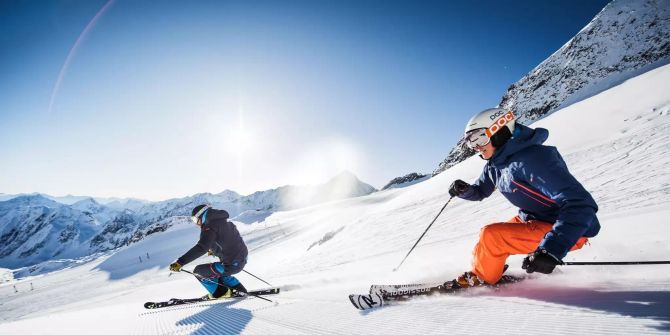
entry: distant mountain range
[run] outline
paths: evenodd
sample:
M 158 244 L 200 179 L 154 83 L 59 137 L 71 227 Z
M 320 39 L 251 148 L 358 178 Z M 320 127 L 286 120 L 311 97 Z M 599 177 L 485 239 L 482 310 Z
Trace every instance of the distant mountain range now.
M 527 125 L 571 104 L 582 100 L 621 83 L 630 78 L 670 62 L 670 0 L 653 0 L 627 1 L 615 0 L 610 3 L 588 24 L 562 47 L 518 81 L 510 86 L 502 98 L 499 106 L 514 112 L 519 122 Z M 435 175 L 473 155 L 474 151 L 467 148 L 460 140 L 432 174 Z M 472 111 L 473 115 L 479 111 Z
M 362 182 L 353 174 L 345 171 L 323 184 L 315 186 L 286 186 L 242 196 L 233 191 L 227 190 L 217 194 L 203 193 L 183 198 L 154 202 L 131 199 L 108 199 L 106 205 L 93 198 L 76 196 L 55 197 L 39 194 L 20 195 L 16 196 L 0 194 L 6 201 L 0 201 L 0 268 L 18 268 L 33 265 L 47 260 L 81 257 L 118 248 L 141 240 L 151 234 L 163 231 L 177 223 L 188 222 L 191 210 L 196 205 L 206 203 L 229 212 L 233 221 L 248 223 L 262 221 L 274 212 L 295 209 L 329 201 L 365 195 L 377 191 L 374 187 Z
M 35 195 L 40 195 L 48 199 L 50 199 L 63 204 L 71 205 L 82 200 L 93 199 L 97 202 L 106 206 L 116 208 L 123 208 L 134 207 L 138 205 L 143 205 L 150 202 L 145 200 L 130 198 L 114 198 L 116 197 L 108 198 L 101 197 L 79 196 L 70 195 L 62 196 L 55 196 L 34 192 L 35 193 L 23 194 L 10 194 L 0 193 L 0 201 L 6 201 L 20 196 Z

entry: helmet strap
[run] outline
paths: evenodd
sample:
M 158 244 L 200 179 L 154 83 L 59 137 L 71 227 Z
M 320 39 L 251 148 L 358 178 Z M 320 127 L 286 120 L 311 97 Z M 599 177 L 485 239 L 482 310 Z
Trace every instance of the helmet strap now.
M 508 140 L 512 138 L 512 133 L 509 129 L 508 127 L 502 127 L 501 129 L 494 134 L 491 138 L 491 142 L 493 146 L 497 149 L 503 146 Z

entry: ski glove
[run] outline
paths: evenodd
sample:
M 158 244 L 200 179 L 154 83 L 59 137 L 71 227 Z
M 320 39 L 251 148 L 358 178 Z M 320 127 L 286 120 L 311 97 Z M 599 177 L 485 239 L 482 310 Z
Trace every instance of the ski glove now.
M 463 194 L 469 189 L 470 185 L 462 180 L 459 179 L 454 181 L 451 185 L 449 189 L 449 192 L 450 196 L 454 197 L 455 196 L 459 196 Z
M 552 273 L 557 264 L 562 266 L 563 262 L 554 256 L 543 249 L 538 249 L 532 253 L 527 255 L 524 259 L 522 265 L 522 269 L 525 269 L 527 273 L 539 272 L 540 273 L 548 274 Z
M 169 267 L 171 271 L 178 272 L 181 270 L 182 266 L 180 263 L 176 262 L 175 262 L 171 264 L 170 265 Z

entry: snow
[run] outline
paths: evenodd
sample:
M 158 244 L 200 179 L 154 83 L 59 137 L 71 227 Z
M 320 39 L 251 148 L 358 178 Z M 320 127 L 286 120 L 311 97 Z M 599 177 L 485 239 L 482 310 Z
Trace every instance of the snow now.
M 474 180 L 485 162 L 475 156 L 420 184 L 285 212 L 276 212 L 259 224 L 237 224 L 251 251 L 246 270 L 282 288 L 282 294 L 269 297 L 274 303 L 253 299 L 183 306 L 159 310 L 145 310 L 143 302 L 178 297 L 198 297 L 205 292 L 190 275 L 179 273 L 168 276 L 167 265 L 195 243 L 199 231 L 191 224 L 181 223 L 112 254 L 62 270 L 16 281 L 17 294 L 10 284 L 0 284 L 0 334 L 342 334 L 365 333 L 394 334 L 432 334 L 461 333 L 471 334 L 526 333 L 650 334 L 670 331 L 670 265 L 642 266 L 564 266 L 550 276 L 541 275 L 498 291 L 480 288 L 461 296 L 428 297 L 367 312 L 356 311 L 347 300 L 348 293 L 365 293 L 371 284 L 447 281 L 469 268 L 470 254 L 482 225 L 513 217 L 516 210 L 497 193 L 482 202 L 452 201 L 401 268 L 393 271 L 448 198 L 447 188 L 454 179 Z M 670 182 L 668 146 L 670 129 L 670 64 L 633 78 L 604 92 L 559 111 L 532 125 L 550 129 L 549 145 L 557 146 L 575 175 L 595 197 L 600 207 L 601 233 L 581 250 L 568 254 L 566 261 L 666 260 L 670 254 L 667 223 Z M 237 277 L 250 289 L 267 286 L 244 272 Z M 509 258 L 510 272 L 520 274 L 521 255 Z M 185 268 L 211 260 L 205 256 Z
M 12 282 L 14 279 L 13 273 L 11 269 L 1 268 L 0 269 L 0 283 L 7 282 Z

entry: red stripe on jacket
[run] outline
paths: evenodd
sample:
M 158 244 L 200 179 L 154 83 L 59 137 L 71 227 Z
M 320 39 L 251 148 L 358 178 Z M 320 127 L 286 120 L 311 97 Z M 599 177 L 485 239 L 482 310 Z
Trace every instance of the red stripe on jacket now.
M 553 200 L 521 184 L 513 180 L 511 180 L 514 184 L 531 193 L 532 194 L 537 196 L 544 200 L 545 200 L 553 204 L 556 204 L 556 201 Z

